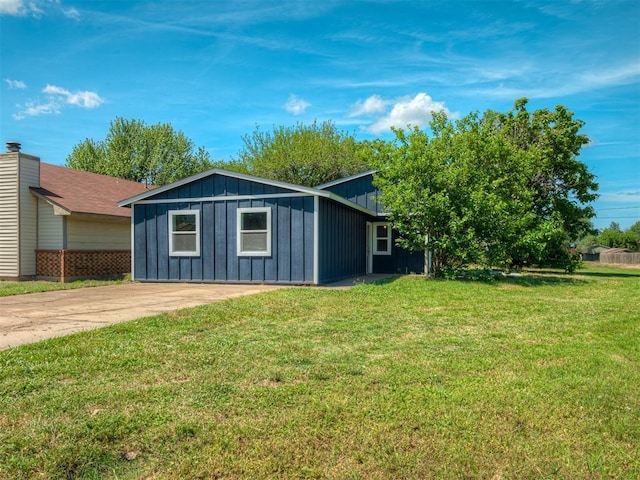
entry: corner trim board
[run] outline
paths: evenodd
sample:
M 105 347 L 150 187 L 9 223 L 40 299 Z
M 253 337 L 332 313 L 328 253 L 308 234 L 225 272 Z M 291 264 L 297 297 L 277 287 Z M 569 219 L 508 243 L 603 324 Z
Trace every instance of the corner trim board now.
M 319 285 L 319 202 L 319 197 L 314 195 L 314 217 L 313 250 L 313 282 L 315 285 Z

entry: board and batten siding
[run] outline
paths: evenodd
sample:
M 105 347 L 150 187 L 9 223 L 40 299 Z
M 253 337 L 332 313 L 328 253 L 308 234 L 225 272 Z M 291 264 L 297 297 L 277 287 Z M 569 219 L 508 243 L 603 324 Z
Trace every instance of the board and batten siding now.
M 160 193 L 151 197 L 155 200 L 170 199 L 187 199 L 213 197 L 235 196 L 240 195 L 288 194 L 292 192 L 284 188 L 274 186 L 252 181 L 223 175 L 212 175 L 190 183 Z
M 363 207 L 375 212 L 379 215 L 383 213 L 384 209 L 379 200 L 381 193 L 373 184 L 373 173 L 367 175 L 331 185 L 322 189 L 341 196 Z
M 293 193 L 281 188 L 241 179 L 219 175 L 213 175 L 162 193 L 150 198 L 151 202 L 132 205 L 134 237 L 133 256 L 135 281 L 174 281 L 260 283 L 283 283 L 300 284 L 313 283 L 313 238 L 314 200 L 312 196 L 285 196 Z M 237 250 L 237 209 L 249 207 L 271 207 L 271 237 L 272 251 L 270 256 L 239 256 Z M 169 256 L 169 210 L 198 210 L 200 214 L 200 256 Z M 250 199 L 224 199 L 244 195 L 257 196 Z M 271 194 L 285 195 L 277 198 L 259 198 Z M 175 200 L 166 203 L 162 200 Z
M 424 251 L 414 252 L 401 248 L 396 245 L 396 241 L 399 237 L 398 233 L 392 229 L 392 234 L 391 255 L 373 255 L 373 273 L 392 274 L 412 274 L 410 273 L 420 274 L 424 272 Z
M 69 250 L 129 250 L 131 247 L 131 222 L 129 218 L 124 218 L 120 220 L 103 219 L 99 220 L 90 217 L 70 216 L 66 220 L 66 244 L 65 248 Z
M 65 249 L 64 236 L 64 224 L 66 216 L 59 215 L 55 215 L 53 207 L 42 199 L 38 199 L 38 250 L 60 250 Z
M 319 283 L 326 283 L 336 281 L 353 276 L 366 274 L 367 251 L 366 244 L 366 224 L 369 216 L 330 199 L 320 198 L 319 213 Z
M 377 213 L 378 218 L 371 221 L 378 222 L 385 221 L 384 208 L 380 201 L 381 191 L 373 185 L 373 172 L 365 175 L 350 178 L 330 184 L 322 189 L 334 193 Z M 399 235 L 394 229 L 391 248 L 391 255 L 372 255 L 372 273 L 397 274 L 422 273 L 424 268 L 424 252 L 411 252 L 395 245 Z

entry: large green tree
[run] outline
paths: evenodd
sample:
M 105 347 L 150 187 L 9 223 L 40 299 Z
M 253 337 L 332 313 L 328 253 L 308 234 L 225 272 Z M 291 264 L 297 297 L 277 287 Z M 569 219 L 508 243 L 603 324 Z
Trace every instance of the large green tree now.
M 333 122 L 327 121 L 320 123 L 314 121 L 310 126 L 300 123 L 292 127 L 280 126 L 274 127 L 272 131 L 263 131 L 256 127 L 253 133 L 243 136 L 243 146 L 236 160 L 228 164 L 228 168 L 271 179 L 307 186 L 314 186 L 366 170 L 369 166 L 373 150 L 368 143 L 356 141 L 354 136 L 337 129 Z
M 181 132 L 176 130 L 169 124 L 146 125 L 144 121 L 117 117 L 111 124 L 105 139 L 101 141 L 86 139 L 75 146 L 65 162 L 68 167 L 155 185 L 162 185 L 205 170 L 213 166 L 208 154 L 202 146 L 195 150 L 194 143 Z
M 437 275 L 473 264 L 485 266 L 516 267 L 530 264 L 560 266 L 569 270 L 575 268 L 576 260 L 569 254 L 568 243 L 590 229 L 589 219 L 595 214 L 588 203 L 596 198 L 597 185 L 594 177 L 577 157 L 581 148 L 589 139 L 578 132 L 584 123 L 573 118 L 573 114 L 561 105 L 552 111 L 545 109 L 528 112 L 526 98 L 516 102 L 513 110 L 506 113 L 487 111 L 483 116 L 473 113 L 453 122 L 442 112 L 434 113 L 430 126 L 431 136 L 416 128 L 408 133 L 397 129 L 394 147 L 387 154 L 376 156 L 376 185 L 382 189 L 382 200 L 400 237 L 399 244 L 412 250 L 428 250 L 432 252 L 433 266 Z

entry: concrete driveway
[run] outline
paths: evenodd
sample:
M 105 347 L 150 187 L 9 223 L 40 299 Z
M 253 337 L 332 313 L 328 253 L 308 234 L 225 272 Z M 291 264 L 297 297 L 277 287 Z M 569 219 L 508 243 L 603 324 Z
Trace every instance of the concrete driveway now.
M 125 321 L 169 311 L 210 303 L 234 297 L 272 290 L 283 287 L 268 285 L 187 284 L 159 283 L 132 283 L 107 286 L 0 297 L 0 350 L 20 345 Z

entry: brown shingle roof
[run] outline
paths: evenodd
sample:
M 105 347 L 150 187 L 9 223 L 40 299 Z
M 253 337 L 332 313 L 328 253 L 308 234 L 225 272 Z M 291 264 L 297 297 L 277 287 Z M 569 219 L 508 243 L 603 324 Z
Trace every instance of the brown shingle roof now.
M 130 217 L 132 209 L 116 205 L 118 201 L 147 191 L 149 187 L 135 182 L 40 162 L 40 188 L 31 187 L 32 191 L 46 200 L 72 214 L 104 215 L 122 217 Z

